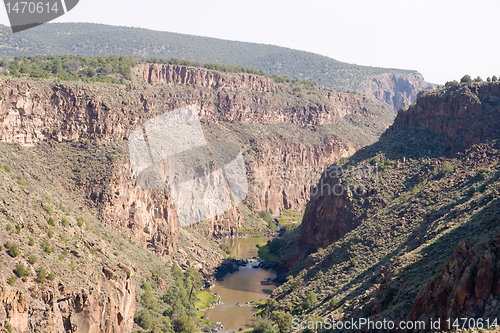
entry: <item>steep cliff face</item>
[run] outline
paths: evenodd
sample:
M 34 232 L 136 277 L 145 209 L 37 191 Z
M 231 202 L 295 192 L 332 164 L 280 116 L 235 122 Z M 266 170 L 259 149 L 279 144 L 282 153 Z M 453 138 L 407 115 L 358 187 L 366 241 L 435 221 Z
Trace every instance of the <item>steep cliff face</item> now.
M 100 283 L 76 288 L 69 288 L 60 283 L 56 286 L 49 285 L 36 292 L 41 297 L 37 299 L 20 289 L 7 285 L 4 281 L 0 281 L 0 321 L 9 323 L 14 332 L 31 332 L 56 333 L 73 332 L 78 333 L 101 332 L 109 332 L 126 333 L 131 332 L 133 325 L 133 318 L 135 310 L 135 287 L 128 275 L 116 269 L 104 267 Z
M 366 95 L 374 98 L 382 103 L 395 112 L 405 105 L 410 105 L 414 103 L 419 92 L 425 89 L 433 89 L 434 87 L 427 84 L 420 73 L 405 74 L 397 73 L 386 73 L 384 74 L 377 75 L 364 82 L 363 86 Z
M 426 131 L 433 133 L 434 137 L 426 139 L 424 151 L 430 153 L 432 148 L 435 152 L 443 152 L 458 147 L 467 148 L 475 144 L 500 137 L 500 83 L 474 83 L 469 85 L 463 84 L 446 89 L 422 93 L 414 105 L 400 110 L 393 124 L 382 138 L 390 133 L 418 131 Z M 324 247 L 339 239 L 346 233 L 356 227 L 360 221 L 355 222 L 351 219 L 345 220 L 346 216 L 354 214 L 352 200 L 344 195 L 320 195 L 311 199 L 306 210 L 300 243 L 302 247 Z M 335 175 L 332 180 L 328 175 L 324 175 L 320 182 L 332 186 L 339 181 Z M 399 141 L 397 150 L 406 149 L 405 141 Z M 336 231 L 326 232 L 325 228 Z M 415 141 L 414 135 L 409 142 Z M 415 149 L 416 155 L 421 154 Z
M 423 92 L 417 102 L 406 110 L 400 111 L 391 128 L 395 131 L 403 127 L 414 128 L 423 128 L 434 133 L 442 135 L 446 145 L 453 148 L 460 147 L 468 147 L 481 142 L 498 138 L 500 131 L 500 83 L 474 83 L 472 84 L 460 84 L 447 89 L 443 89 L 433 92 Z

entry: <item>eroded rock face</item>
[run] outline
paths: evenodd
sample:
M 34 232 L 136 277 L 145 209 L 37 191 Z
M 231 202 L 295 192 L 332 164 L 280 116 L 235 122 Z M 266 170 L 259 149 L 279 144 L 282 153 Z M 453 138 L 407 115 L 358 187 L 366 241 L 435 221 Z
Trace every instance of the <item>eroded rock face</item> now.
M 476 317 L 479 313 L 481 317 L 488 317 L 498 306 L 498 301 L 494 299 L 500 295 L 500 268 L 498 259 L 500 254 L 500 237 L 496 237 L 491 243 L 484 246 L 475 247 L 471 244 L 463 243 L 457 246 L 453 257 L 443 263 L 440 274 L 433 279 L 417 296 L 413 304 L 409 318 L 413 320 L 425 318 L 439 318 L 443 321 L 450 318 L 469 317 Z
M 367 96 L 372 96 L 377 100 L 383 103 L 395 112 L 405 105 L 410 105 L 414 103 L 417 97 L 418 93 L 424 89 L 432 89 L 435 87 L 426 83 L 423 77 L 420 73 L 403 74 L 389 73 L 377 75 L 364 83 L 364 87 Z
M 41 298 L 35 299 L 29 297 L 22 291 L 0 281 L 0 321 L 7 321 L 12 327 L 15 332 L 23 333 L 27 332 L 58 333 L 72 332 L 79 333 L 109 332 L 124 333 L 131 332 L 133 325 L 133 317 L 135 310 L 135 287 L 126 271 L 118 268 L 109 268 L 104 267 L 101 282 L 96 285 L 83 286 L 77 289 L 70 289 L 61 284 L 53 288 L 49 284 L 39 291 Z
M 452 147 L 462 147 L 467 148 L 484 141 L 498 138 L 500 131 L 500 83 L 473 83 L 471 84 L 460 84 L 449 89 L 423 93 L 416 103 L 406 110 L 400 110 L 391 129 L 396 130 L 404 126 L 422 128 L 444 136 L 445 143 Z

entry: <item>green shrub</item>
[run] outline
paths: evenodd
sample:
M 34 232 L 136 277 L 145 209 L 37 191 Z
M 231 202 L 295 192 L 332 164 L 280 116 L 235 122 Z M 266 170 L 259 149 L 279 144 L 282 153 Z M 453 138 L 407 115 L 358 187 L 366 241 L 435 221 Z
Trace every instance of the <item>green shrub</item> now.
M 472 81 L 472 79 L 470 75 L 466 75 L 459 81 L 462 83 L 471 83 Z
M 50 215 L 52 215 L 53 211 L 53 210 L 49 205 L 43 204 L 43 209 Z
M 313 292 L 309 292 L 304 300 L 302 304 L 302 308 L 306 310 L 311 308 L 316 304 L 317 300 L 317 295 Z
M 48 274 L 47 277 L 48 280 L 52 281 L 56 278 L 56 274 L 52 272 Z
M 370 164 L 373 165 L 380 164 L 380 159 L 377 157 L 375 157 L 370 160 Z
M 280 333 L 281 332 L 282 333 L 289 332 L 292 326 L 292 322 L 293 318 L 291 314 L 279 311 L 273 311 L 270 317 L 278 327 Z
M 219 248 L 225 252 L 226 254 L 230 255 L 231 253 L 231 251 L 228 244 L 226 243 L 221 243 L 220 245 L 219 243 Z
M 253 326 L 253 333 L 277 333 L 278 329 L 278 328 L 273 327 L 273 323 L 268 319 L 267 318 L 259 317 Z
M 48 222 L 49 225 L 55 227 L 55 222 L 53 218 L 51 217 L 50 217 L 47 222 Z
M 82 217 L 78 217 L 77 219 L 77 223 L 78 227 L 82 227 L 83 226 L 85 222 L 83 218 Z
M 438 174 L 438 175 L 442 177 L 450 174 L 454 172 L 454 167 L 448 162 L 444 162 L 440 168 Z
M 386 295 L 387 299 L 391 299 L 397 294 L 397 290 L 395 288 L 391 288 L 387 291 Z
M 315 277 L 315 279 L 320 279 L 322 278 L 324 274 L 323 271 L 318 271 Z
M 38 259 L 37 259 L 36 255 L 30 255 L 28 259 L 28 262 L 32 265 L 36 263 Z
M 14 286 L 15 283 L 17 278 L 15 278 L 17 277 L 13 275 L 8 278 L 8 283 L 10 286 Z
M 357 261 L 354 259 L 352 259 L 350 263 L 351 266 L 353 267 L 357 265 Z
M 143 309 L 135 313 L 134 318 L 134 322 L 142 328 L 146 330 L 154 329 L 156 325 L 156 321 L 154 316 L 152 315 L 148 309 Z
M 20 225 L 16 225 L 16 234 L 18 234 L 19 235 L 21 231 L 21 226 Z
M 8 242 L 5 246 L 8 248 L 8 253 L 10 256 L 15 258 L 16 257 L 20 254 L 20 252 L 19 248 L 17 244 Z M 10 246 L 7 246 L 8 245 Z
M 41 267 L 38 272 L 37 275 L 37 282 L 42 283 L 44 283 L 47 276 L 47 274 L 46 270 L 42 267 Z
M 490 170 L 486 168 L 480 168 L 477 173 L 478 177 L 482 180 L 486 179 L 490 172 Z
M 50 245 L 50 244 L 47 239 L 44 239 L 41 244 L 41 246 L 42 250 L 48 254 L 51 254 L 52 250 L 51 246 Z
M 33 238 L 29 237 L 28 245 L 30 246 L 34 246 L 35 244 L 35 242 Z
M 17 179 L 17 183 L 22 186 L 26 186 L 27 184 L 27 183 L 24 177 L 22 176 L 18 176 Z
M 268 228 L 272 230 L 275 230 L 276 226 L 273 219 L 270 215 L 270 214 L 265 211 L 261 211 L 260 210 L 259 215 L 262 219 L 268 223 Z
M 66 218 L 62 218 L 61 220 L 61 224 L 63 227 L 67 227 L 69 224 L 69 222 Z
M 335 298 L 332 298 L 330 301 L 329 305 L 331 309 L 335 308 L 337 306 L 338 302 Z
M 474 186 L 471 186 L 468 191 L 467 194 L 467 196 L 472 197 L 476 190 Z
M 24 265 L 24 263 L 20 262 L 19 262 L 16 264 L 16 268 L 13 270 L 16 275 L 16 276 L 21 278 L 27 276 L 28 276 L 31 274 L 31 270 Z

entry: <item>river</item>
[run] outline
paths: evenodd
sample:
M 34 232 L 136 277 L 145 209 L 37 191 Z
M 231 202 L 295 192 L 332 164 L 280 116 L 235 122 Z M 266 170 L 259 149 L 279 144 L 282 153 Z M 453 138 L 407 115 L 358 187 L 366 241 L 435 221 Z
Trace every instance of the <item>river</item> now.
M 273 271 L 252 267 L 258 264 L 256 260 L 251 260 L 248 265 L 240 268 L 240 270 L 232 274 L 227 275 L 223 281 L 215 281 L 213 286 L 209 291 L 220 296 L 221 303 L 213 308 L 205 311 L 205 315 L 211 322 L 222 322 L 224 326 L 223 332 L 238 330 L 239 328 L 246 329 L 251 327 L 256 318 L 254 315 L 258 309 L 245 305 L 246 302 L 257 301 L 267 296 L 275 287 L 274 285 L 262 285 L 260 281 L 276 277 Z M 272 238 L 258 237 L 260 238 L 240 238 L 230 239 L 227 243 L 231 250 L 231 254 L 246 259 L 251 259 L 258 256 L 257 244 L 266 242 Z M 240 302 L 243 306 L 235 305 Z

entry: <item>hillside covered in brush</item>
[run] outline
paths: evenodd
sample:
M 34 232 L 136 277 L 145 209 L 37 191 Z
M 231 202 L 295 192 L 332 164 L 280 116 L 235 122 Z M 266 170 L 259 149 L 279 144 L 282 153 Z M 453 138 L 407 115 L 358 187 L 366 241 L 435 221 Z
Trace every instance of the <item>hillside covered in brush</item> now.
M 332 317 L 341 320 L 368 318 L 374 321 L 392 320 L 396 323 L 409 320 L 425 322 L 427 332 L 431 318 L 441 320 L 441 329 L 457 330 L 455 319 L 464 317 L 473 318 L 464 327 L 479 327 L 474 323 L 493 323 L 499 316 L 500 282 L 500 83 L 459 83 L 431 92 L 422 92 L 414 105 L 400 110 L 394 123 L 376 143 L 364 148 L 346 160 L 332 165 L 323 174 L 306 208 L 302 225 L 283 239 L 297 239 L 298 248 L 281 253 L 281 264 L 293 267 L 285 283 L 275 290 L 266 310 L 293 314 L 303 319 Z M 452 327 L 443 327 L 449 318 Z
M 247 67 L 280 76 L 287 76 L 293 79 L 313 81 L 325 87 L 340 91 L 352 91 L 377 99 L 391 109 L 395 110 L 414 101 L 418 92 L 428 86 L 421 74 L 411 70 L 392 69 L 355 65 L 338 61 L 331 58 L 308 52 L 270 45 L 234 41 L 136 28 L 120 27 L 86 23 L 47 24 L 14 34 L 8 26 L 0 26 L 0 41 L 3 46 L 0 50 L 0 57 L 13 58 L 19 56 L 56 55 L 104 56 L 119 55 L 136 56 L 142 59 L 156 58 L 163 59 L 177 58 L 197 62 L 198 64 L 209 63 Z

